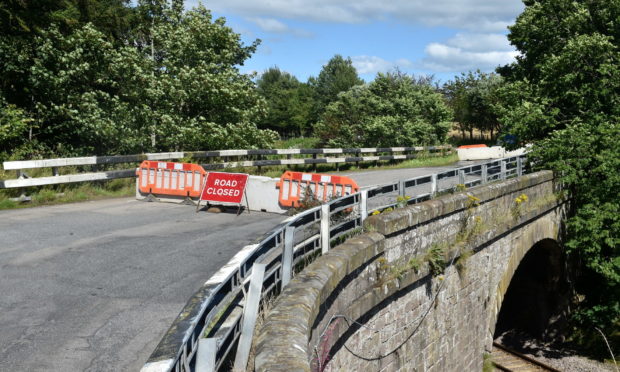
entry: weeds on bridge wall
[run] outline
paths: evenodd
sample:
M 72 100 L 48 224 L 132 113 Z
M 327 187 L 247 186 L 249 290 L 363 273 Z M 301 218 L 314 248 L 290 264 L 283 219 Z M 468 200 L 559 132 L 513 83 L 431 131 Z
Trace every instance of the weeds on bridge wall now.
M 514 219 L 518 219 L 523 213 L 524 208 L 525 210 L 525 203 L 527 203 L 529 199 L 527 195 L 523 192 L 521 195 L 516 198 L 515 199 L 514 204 L 511 209 L 511 214 Z
M 390 266 L 384 257 L 377 259 L 377 285 L 381 285 L 394 279 L 401 279 L 406 272 L 413 270 L 418 273 L 423 264 L 427 264 L 431 275 L 436 277 L 442 275 L 447 267 L 453 262 L 461 276 L 466 272 L 466 260 L 474 254 L 473 250 L 466 247 L 469 245 L 488 228 L 480 216 L 475 216 L 476 209 L 480 206 L 480 199 L 472 195 L 468 195 L 465 211 L 461 221 L 461 226 L 458 233 L 453 241 L 433 243 L 422 257 L 414 257 L 403 264 L 397 264 Z M 397 200 L 397 206 L 401 205 L 406 206 L 409 199 L 408 197 L 399 197 Z M 374 215 L 391 211 L 392 207 L 381 212 L 377 211 L 373 212 Z M 448 256 L 451 251 L 455 252 L 452 261 Z M 465 185 L 458 185 L 462 186 L 459 190 L 464 189 Z M 368 231 L 372 230 L 367 228 Z

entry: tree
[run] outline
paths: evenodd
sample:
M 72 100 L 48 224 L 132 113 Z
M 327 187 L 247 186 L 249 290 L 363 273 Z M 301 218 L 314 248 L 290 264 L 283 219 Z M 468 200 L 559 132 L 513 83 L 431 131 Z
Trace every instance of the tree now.
M 257 81 L 257 88 L 259 93 L 267 102 L 268 108 L 266 117 L 258 123 L 259 127 L 271 129 L 275 130 L 282 134 L 293 135 L 303 135 L 306 131 L 309 125 L 310 117 L 313 103 L 312 90 L 305 84 L 298 81 L 295 77 L 288 73 L 282 71 L 276 67 L 272 67 L 263 73 Z
M 329 60 L 327 64 L 323 66 L 317 78 L 310 78 L 308 82 L 315 90 L 315 94 L 316 104 L 314 112 L 314 122 L 320 117 L 328 104 L 336 100 L 339 93 L 349 90 L 352 86 L 364 84 L 364 81 L 360 79 L 354 66 L 350 58 L 344 59 L 341 55 L 336 55 Z
M 499 90 L 502 85 L 502 79 L 500 75 L 483 73 L 479 71 L 474 72 L 464 73 L 460 76 L 455 77 L 454 81 L 450 81 L 444 85 L 443 91 L 446 96 L 449 105 L 454 112 L 454 118 L 458 123 L 459 128 L 463 134 L 467 131 L 470 135 L 470 139 L 473 139 L 473 132 L 475 128 L 481 131 L 490 131 L 491 137 L 499 130 L 499 124 L 496 105 L 498 104 L 498 98 Z
M 240 73 L 238 68 L 255 51 L 258 41 L 248 46 L 242 43 L 239 35 L 225 25 L 225 19 L 212 20 L 210 12 L 202 6 L 185 13 L 181 1 L 158 1 L 157 22 L 150 23 L 148 48 L 143 47 L 139 31 L 123 43 L 89 23 L 66 30 L 55 23 L 28 36 L 19 35 L 0 38 L 0 96 L 8 98 L 1 108 L 10 125 L 5 126 L 12 136 L 20 131 L 22 121 L 13 119 L 22 115 L 28 119 L 28 140 L 53 150 L 58 155 L 106 154 L 129 152 L 212 149 L 236 147 L 270 147 L 277 136 L 275 132 L 259 130 L 254 123 L 265 115 L 265 102 L 257 93 L 251 77 Z M 12 141 L 16 146 L 24 141 Z M 109 0 L 110 5 L 121 2 Z M 17 38 L 22 44 L 13 43 Z
M 269 130 L 259 130 L 255 125 L 266 113 L 265 103 L 256 90 L 250 75 L 240 74 L 238 67 L 255 52 L 259 39 L 246 47 L 242 42 L 239 35 L 225 25 L 225 18 L 212 19 L 211 12 L 201 5 L 184 13 L 173 1 L 172 7 L 166 11 L 167 21 L 155 25 L 153 33 L 154 40 L 159 49 L 159 55 L 155 61 L 155 79 L 149 93 L 149 100 L 158 110 L 153 111 L 152 119 L 156 124 L 156 134 L 158 138 L 158 149 L 242 148 L 271 147 L 278 134 Z
M 0 153 L 8 153 L 10 149 L 23 144 L 28 137 L 28 133 L 31 127 L 32 119 L 28 118 L 25 113 L 14 105 L 8 104 L 4 98 L 5 97 L 0 96 Z
M 372 83 L 361 86 L 355 86 L 338 96 L 337 100 L 328 105 L 323 117 L 315 127 L 315 132 L 324 145 L 339 147 L 376 147 L 430 145 L 444 141 L 450 126 L 451 113 L 440 94 L 430 84 L 398 72 L 385 74 L 379 73 Z
M 130 0 L 8 0 L 0 3 L 0 90 L 11 103 L 28 110 L 32 110 L 32 102 L 29 91 L 28 80 L 29 70 L 34 60 L 33 49 L 37 39 L 53 24 L 56 30 L 66 36 L 88 23 L 92 23 L 96 29 L 103 33 L 107 39 L 119 45 L 126 44 L 131 30 L 135 23 L 134 8 L 130 7 Z
M 90 24 L 64 36 L 56 26 L 40 33 L 33 47 L 33 64 L 28 73 L 28 89 L 33 106 L 31 110 L 37 126 L 32 136 L 63 155 L 91 154 L 104 154 L 110 152 L 137 151 L 146 150 L 143 134 L 143 119 L 150 111 L 143 101 L 148 93 L 144 88 L 151 83 L 148 72 L 150 68 L 149 61 L 143 58 L 135 48 L 126 46 L 118 48 Z
M 570 255 L 583 264 L 583 275 L 578 277 L 577 290 L 586 296 L 575 318 L 591 331 L 593 326 L 617 330 L 620 322 L 620 193 L 620 147 L 617 142 L 620 137 L 620 30 L 617 21 L 620 17 L 620 3 L 616 1 L 527 0 L 525 10 L 510 29 L 509 40 L 521 52 L 515 63 L 499 70 L 508 81 L 506 99 L 501 115 L 505 133 L 516 134 L 521 142 L 534 142 L 531 158 L 538 167 L 553 169 L 562 183 L 570 192 L 575 212 L 568 220 L 566 246 Z

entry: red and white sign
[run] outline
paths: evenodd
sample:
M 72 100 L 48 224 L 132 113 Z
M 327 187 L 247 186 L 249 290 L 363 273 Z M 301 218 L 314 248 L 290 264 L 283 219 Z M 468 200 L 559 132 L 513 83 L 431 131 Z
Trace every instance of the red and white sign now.
M 207 201 L 218 202 L 235 203 L 239 204 L 241 203 L 248 177 L 248 174 L 213 172 L 207 173 L 207 179 L 201 195 L 201 200 Z

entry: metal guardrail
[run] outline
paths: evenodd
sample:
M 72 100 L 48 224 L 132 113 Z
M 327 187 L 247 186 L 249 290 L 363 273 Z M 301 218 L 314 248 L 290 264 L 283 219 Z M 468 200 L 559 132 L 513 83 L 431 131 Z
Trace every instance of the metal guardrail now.
M 93 171 L 75 174 L 60 175 L 59 168 L 71 166 L 96 168 L 102 166 L 107 166 L 124 163 L 137 163 L 146 160 L 206 159 L 210 162 L 202 165 L 205 170 L 211 170 L 241 167 L 254 167 L 286 165 L 355 163 L 359 162 L 374 161 L 406 160 L 416 158 L 418 153 L 424 151 L 435 153 L 443 151 L 453 152 L 452 146 L 432 146 L 426 147 L 353 148 L 325 149 L 278 149 L 234 150 L 183 152 L 151 153 L 135 155 L 101 156 L 18 161 L 8 161 L 3 163 L 4 170 L 15 170 L 18 178 L 0 181 L 0 189 L 38 186 L 67 183 L 110 180 L 114 179 L 135 177 L 135 168 L 123 170 Z M 23 170 L 51 167 L 53 176 L 30 178 Z M 282 159 L 272 159 L 275 157 L 282 157 Z M 369 153 L 373 156 L 362 156 Z
M 267 234 L 258 244 L 246 247 L 208 281 L 188 303 L 159 344 L 141 371 L 195 371 L 230 370 L 234 359 L 235 369 L 245 370 L 255 321 L 257 316 L 256 305 L 258 301 L 276 296 L 289 281 L 294 273 L 300 270 L 320 254 L 327 252 L 334 245 L 362 227 L 366 217 L 374 212 L 427 200 L 439 193 L 454 191 L 459 184 L 469 187 L 524 174 L 525 156 L 521 155 L 487 162 L 430 175 L 408 179 L 365 189 L 357 193 L 339 198 L 291 217 Z

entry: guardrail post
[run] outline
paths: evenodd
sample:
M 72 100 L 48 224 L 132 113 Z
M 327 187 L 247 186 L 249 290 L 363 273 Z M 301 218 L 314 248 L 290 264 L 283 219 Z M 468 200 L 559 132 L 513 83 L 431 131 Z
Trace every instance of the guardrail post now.
M 293 255 L 294 234 L 295 228 L 292 226 L 287 226 L 285 230 L 282 266 L 282 288 L 284 288 L 290 281 L 292 277 Z
M 235 358 L 233 370 L 245 371 L 247 366 L 255 325 L 258 313 L 261 296 L 264 275 L 266 264 L 253 264 L 248 295 L 245 301 L 243 311 L 243 318 L 242 327 L 237 350 Z
M 518 176 L 522 176 L 523 174 L 523 162 L 522 164 L 523 159 L 519 156 L 518 158 L 517 156 L 517 174 Z
M 405 181 L 403 180 L 399 180 L 399 194 L 401 197 L 405 197 L 406 195 L 405 185 Z
M 321 207 L 321 214 L 320 231 L 321 241 L 322 255 L 328 252 L 330 248 L 330 208 L 329 204 L 323 204 Z
M 488 180 L 488 166 L 487 164 L 483 164 L 481 170 L 481 184 L 486 184 Z
M 360 203 L 360 213 L 361 223 L 362 227 L 365 220 L 368 216 L 368 203 L 367 205 L 368 197 L 368 190 L 363 190 L 359 193 L 361 194 Z
M 459 170 L 458 172 L 459 180 L 459 184 L 465 185 L 465 171 L 463 170 Z
M 215 338 L 201 338 L 198 343 L 195 372 L 211 372 L 215 371 L 215 367 L 217 347 L 216 340 Z
M 431 197 L 434 197 L 437 192 L 438 183 L 437 180 L 437 174 L 432 174 L 431 177 L 431 193 L 430 191 Z
M 59 176 L 59 172 L 58 167 L 52 167 L 52 172 L 53 176 Z
M 507 167 L 505 166 L 507 165 L 505 160 L 502 160 L 501 163 L 501 171 L 500 176 L 502 180 L 505 180 L 507 178 L 506 171 Z

